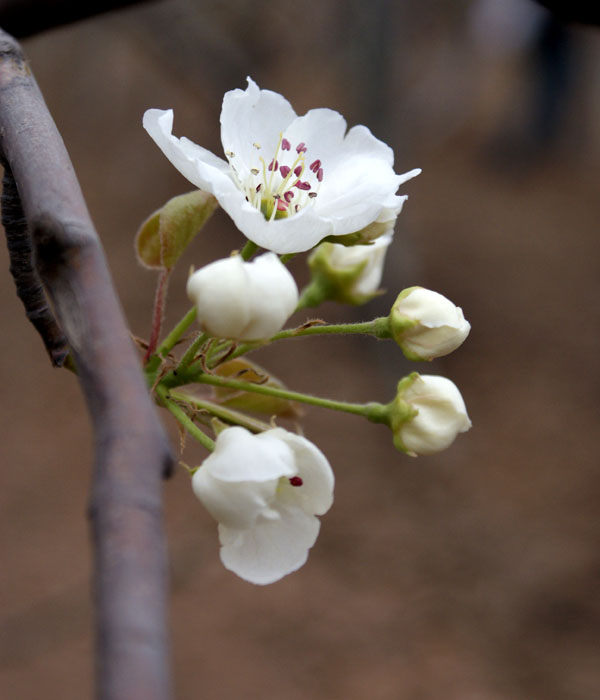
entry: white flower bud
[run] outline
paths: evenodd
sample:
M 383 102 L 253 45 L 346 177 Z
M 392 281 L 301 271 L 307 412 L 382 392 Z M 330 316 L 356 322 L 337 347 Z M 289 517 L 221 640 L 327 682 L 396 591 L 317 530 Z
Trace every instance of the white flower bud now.
M 470 429 L 471 425 L 462 396 L 454 383 L 445 377 L 429 375 L 420 375 L 415 372 L 399 382 L 397 396 L 393 404 L 391 419 L 391 425 L 394 435 L 394 445 L 400 450 L 413 456 L 433 454 L 449 447 L 455 439 L 458 433 L 465 432 Z
M 330 242 L 321 243 L 310 256 L 308 261 L 312 275 L 311 284 L 303 292 L 301 304 L 307 306 L 315 306 L 326 300 L 333 300 L 340 303 L 357 304 L 365 303 L 378 294 L 387 250 L 393 238 L 392 234 L 387 234 L 366 245 L 343 245 Z
M 318 535 L 320 523 L 316 515 L 322 515 L 332 506 L 333 498 L 334 476 L 328 461 L 316 446 L 304 438 L 277 427 L 255 436 L 241 426 L 224 429 L 218 436 L 214 451 L 194 474 L 192 484 L 194 492 L 218 523 L 221 548 L 221 559 L 225 567 L 244 579 L 256 584 L 271 583 L 303 566 Z
M 268 338 L 278 332 L 295 309 L 298 301 L 298 290 L 293 277 L 275 254 L 267 253 L 247 263 L 238 255 L 214 262 L 193 273 L 188 279 L 187 294 L 197 307 L 197 319 L 201 327 L 209 334 L 218 337 L 245 340 L 258 340 Z
M 403 290 L 397 298 L 390 313 L 390 329 L 393 337 L 409 360 L 429 360 L 451 353 L 463 343 L 470 331 L 470 324 L 465 320 L 462 310 L 445 297 L 438 293 L 418 286 Z

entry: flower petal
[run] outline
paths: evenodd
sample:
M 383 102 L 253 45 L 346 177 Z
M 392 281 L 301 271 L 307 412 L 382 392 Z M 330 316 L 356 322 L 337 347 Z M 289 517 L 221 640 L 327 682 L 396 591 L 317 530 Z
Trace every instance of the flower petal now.
M 318 519 L 293 506 L 279 505 L 280 518 L 276 520 L 265 519 L 250 530 L 238 530 L 219 523 L 219 536 L 221 544 L 221 559 L 225 567 L 247 581 L 261 585 L 272 583 L 301 567 L 307 560 L 309 550 L 315 542 L 320 528 L 320 523 Z
M 286 484 L 281 485 L 278 494 L 278 502 L 285 502 L 296 505 L 306 512 L 312 514 L 321 515 L 328 511 L 333 502 L 334 474 L 325 455 L 312 443 L 303 437 L 280 428 L 276 428 L 268 432 L 272 437 L 282 440 L 293 452 L 295 463 L 295 475 L 301 476 L 302 486 L 296 487 Z
M 174 115 L 172 110 L 149 109 L 143 115 L 143 126 L 165 155 L 184 177 L 201 189 L 207 189 L 198 171 L 198 163 L 203 163 L 221 173 L 228 179 L 229 166 L 227 162 L 186 138 L 178 138 L 172 135 L 172 131 Z
M 239 338 L 251 340 L 271 337 L 281 329 L 284 324 L 294 311 L 298 302 L 298 290 L 293 276 L 274 253 L 267 253 L 254 259 L 251 264 L 251 287 L 248 291 L 253 308 L 250 321 Z
M 241 176 L 245 177 L 250 168 L 255 167 L 261 155 L 268 163 L 274 156 L 280 135 L 295 118 L 296 114 L 287 100 L 280 94 L 267 90 L 260 90 L 254 81 L 248 77 L 246 90 L 236 89 L 226 93 L 224 97 L 221 114 L 221 138 L 225 154 Z
M 213 476 L 223 481 L 266 481 L 284 476 L 293 476 L 296 472 L 293 463 L 293 456 L 289 446 L 270 430 L 255 436 L 244 428 L 236 426 L 223 430 L 218 436 L 213 453 L 204 461 L 203 465 L 194 476 L 204 469 L 208 469 Z
M 270 504 L 274 500 L 279 481 L 278 479 L 272 479 L 268 481 L 224 481 L 215 477 L 206 463 L 194 473 L 192 480 L 192 487 L 195 494 L 215 520 L 231 528 L 249 529 L 253 527 L 260 516 L 271 511 Z

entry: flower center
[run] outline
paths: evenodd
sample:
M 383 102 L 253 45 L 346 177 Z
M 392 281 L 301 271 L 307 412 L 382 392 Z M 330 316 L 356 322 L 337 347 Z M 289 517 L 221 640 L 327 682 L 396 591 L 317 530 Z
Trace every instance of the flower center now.
M 323 167 L 320 159 L 307 159 L 308 148 L 303 141 L 293 147 L 290 141 L 281 132 L 275 152 L 268 163 L 260 154 L 261 144 L 253 143 L 258 156 L 255 166 L 250 169 L 249 174 L 243 182 L 239 180 L 239 173 L 232 161 L 236 155 L 230 152 L 226 153 L 239 185 L 249 202 L 262 213 L 267 221 L 289 217 L 297 213 L 316 198 L 323 178 Z

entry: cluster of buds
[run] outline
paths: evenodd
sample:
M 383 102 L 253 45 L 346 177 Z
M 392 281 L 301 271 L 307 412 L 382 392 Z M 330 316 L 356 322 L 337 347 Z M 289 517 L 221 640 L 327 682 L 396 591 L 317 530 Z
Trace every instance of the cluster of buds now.
M 393 152 L 361 125 L 347 131 L 343 117 L 330 109 L 316 109 L 298 117 L 283 96 L 261 89 L 249 78 L 247 89 L 226 93 L 220 118 L 225 160 L 186 139 L 172 136 L 173 111 L 147 110 L 143 126 L 177 169 L 200 190 L 174 199 L 144 222 L 136 240 L 137 255 L 146 266 L 161 270 L 151 338 L 146 352 L 146 374 L 160 404 L 167 408 L 186 430 L 211 452 L 200 466 L 191 470 L 193 491 L 217 522 L 223 566 L 255 584 L 269 584 L 302 566 L 316 540 L 322 517 L 333 504 L 334 475 L 327 459 L 308 439 L 276 425 L 278 419 L 299 415 L 295 407 L 300 402 L 352 413 L 389 426 L 396 449 L 411 456 L 434 454 L 446 448 L 471 425 L 459 388 L 445 377 L 414 372 L 400 380 L 395 398 L 389 403 L 352 404 L 290 390 L 245 355 L 273 342 L 304 335 L 362 333 L 393 339 L 410 361 L 428 361 L 456 350 L 471 330 L 460 308 L 439 293 L 419 287 L 406 288 L 397 297 L 388 316 L 364 323 L 331 325 L 309 321 L 291 330 L 282 330 L 292 313 L 327 300 L 359 306 L 384 293 L 380 288 L 385 257 L 393 238 L 393 229 L 406 197 L 395 194 L 401 184 L 420 173 L 417 169 L 400 176 L 393 170 Z M 219 204 L 248 240 L 242 250 L 207 265 L 189 275 L 186 291 L 194 306 L 162 342 L 158 343 L 167 282 L 174 264 Z M 311 281 L 300 293 L 286 263 L 290 256 L 307 250 Z M 195 319 L 200 329 L 182 357 L 176 360 L 171 352 Z M 268 251 L 253 258 L 259 247 Z

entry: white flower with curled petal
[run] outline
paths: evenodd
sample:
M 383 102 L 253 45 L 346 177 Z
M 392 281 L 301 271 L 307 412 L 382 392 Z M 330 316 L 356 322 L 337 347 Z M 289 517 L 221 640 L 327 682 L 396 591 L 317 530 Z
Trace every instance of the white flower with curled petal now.
M 275 254 L 270 252 L 259 256 L 250 262 L 246 262 L 238 255 L 213 262 L 190 275 L 187 284 L 187 294 L 196 307 L 198 324 L 209 334 L 218 337 L 242 340 L 258 340 L 270 337 L 279 331 L 295 309 L 298 301 L 298 290 L 293 277 Z
M 213 194 L 241 232 L 257 245 L 280 254 L 307 251 L 326 237 L 355 233 L 380 220 L 382 215 L 393 221 L 400 211 L 407 196 L 395 195 L 399 185 L 421 172 L 417 169 L 398 176 L 393 169 L 393 152 L 387 145 L 375 138 L 365 126 L 355 126 L 346 133 L 346 122 L 340 114 L 330 109 L 314 109 L 299 117 L 284 97 L 270 90 L 261 90 L 249 77 L 247 90 L 236 89 L 225 94 L 221 114 L 221 138 L 227 160 L 222 159 L 184 137 L 179 138 L 172 135 L 173 111 L 152 109 L 145 112 L 143 122 L 144 127 L 174 166 L 194 185 Z
M 256 435 L 241 427 L 232 427 L 224 430 L 218 436 L 214 451 L 193 475 L 192 486 L 195 494 L 217 521 L 221 546 L 221 559 L 225 567 L 247 581 L 262 585 L 274 582 L 299 568 L 306 562 L 309 550 L 315 542 L 321 525 L 316 516 L 329 511 L 333 501 L 334 476 L 328 461 L 316 446 L 304 438 L 278 427 Z

